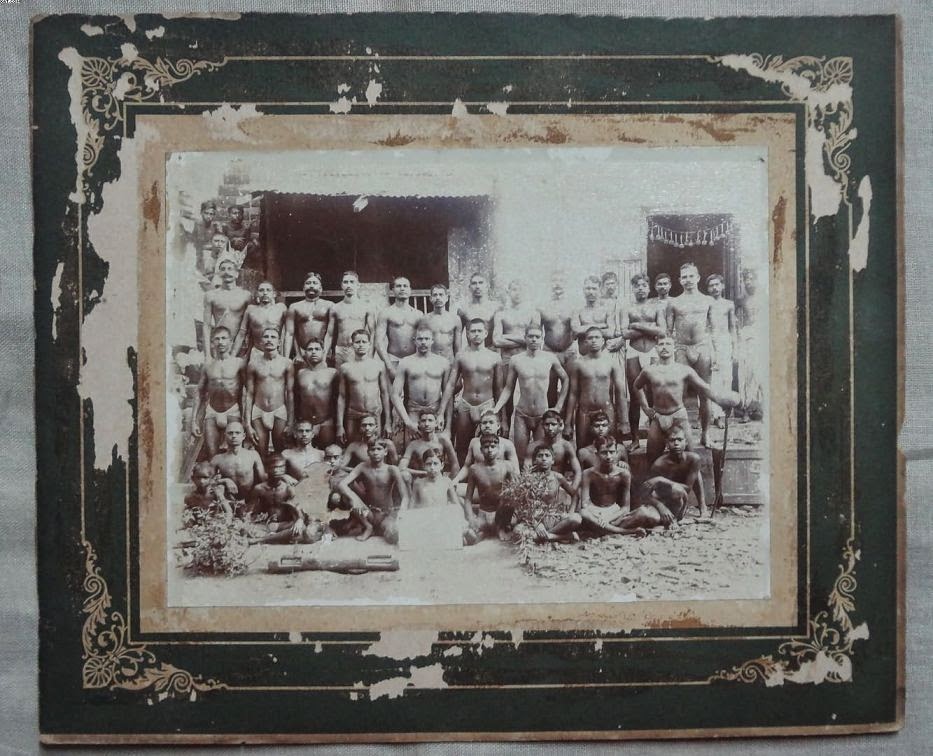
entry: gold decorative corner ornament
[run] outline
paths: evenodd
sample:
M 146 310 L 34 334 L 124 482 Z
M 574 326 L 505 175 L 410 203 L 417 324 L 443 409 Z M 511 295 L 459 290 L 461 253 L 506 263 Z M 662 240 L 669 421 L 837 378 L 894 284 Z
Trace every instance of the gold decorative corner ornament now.
M 80 146 L 81 162 L 84 174 L 90 172 L 98 160 L 108 132 L 112 132 L 125 121 L 125 103 L 141 103 L 158 99 L 164 90 L 203 72 L 213 71 L 225 65 L 226 59 L 219 62 L 186 59 L 170 60 L 158 58 L 151 62 L 137 55 L 124 55 L 118 58 L 84 57 L 80 58 L 80 79 L 81 91 L 80 102 L 84 125 L 83 142 Z
M 855 626 L 850 615 L 855 611 L 854 593 L 857 587 L 855 568 L 860 554 L 851 538 L 846 544 L 843 553 L 844 562 L 841 566 L 828 600 L 828 609 L 820 612 L 809 622 L 808 637 L 804 640 L 794 640 L 781 644 L 778 649 L 779 658 L 769 655 L 750 660 L 729 670 L 721 670 L 708 677 L 709 681 L 727 681 L 749 683 L 761 682 L 768 686 L 782 685 L 785 681 L 801 684 L 843 683 L 852 681 L 852 649 L 855 641 L 869 639 L 867 623 Z
M 194 702 L 200 692 L 227 688 L 225 684 L 212 679 L 204 680 L 170 664 L 159 662 L 155 655 L 145 645 L 128 641 L 128 625 L 120 612 L 112 611 L 109 590 L 97 564 L 97 556 L 89 541 L 83 540 L 86 573 L 83 585 L 86 597 L 83 603 L 83 611 L 86 616 L 82 630 L 83 661 L 82 680 L 84 689 L 120 689 L 137 692 L 149 692 L 156 702 L 171 698 L 186 698 Z

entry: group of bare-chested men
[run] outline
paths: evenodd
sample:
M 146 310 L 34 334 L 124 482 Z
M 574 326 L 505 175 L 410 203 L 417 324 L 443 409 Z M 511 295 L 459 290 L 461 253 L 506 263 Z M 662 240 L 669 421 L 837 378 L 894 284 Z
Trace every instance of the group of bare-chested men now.
M 506 538 L 513 514 L 500 500 L 501 488 L 523 470 L 545 477 L 547 497 L 568 502 L 568 516 L 549 530 L 539 528 L 540 539 L 564 539 L 583 529 L 604 533 L 635 533 L 656 525 L 669 526 L 683 518 L 689 489 L 696 491 L 701 517 L 707 513 L 697 454 L 690 452 L 690 426 L 683 400 L 689 389 L 698 394 L 702 445 L 706 445 L 710 402 L 731 409 L 739 399 L 731 390 L 731 360 L 736 335 L 734 306 L 722 296 L 722 276 L 708 277 L 709 296 L 698 291 L 699 273 L 691 262 L 680 267 L 681 296 L 669 297 L 670 276 L 656 276 L 654 298 L 646 275 L 633 276 L 634 305 L 619 306 L 615 274 L 584 280 L 584 305 L 576 310 L 567 303 L 563 277 L 553 276 L 551 303 L 539 309 L 524 301 L 521 283 L 510 282 L 504 306 L 490 299 L 485 275 L 477 273 L 469 281 L 470 298 L 456 313 L 448 311 L 448 289 L 439 283 L 430 289 L 431 311 L 425 314 L 411 305 L 411 281 L 400 275 L 391 282 L 392 302 L 376 313 L 359 298 L 359 277 L 352 270 L 342 274 L 342 301 L 324 301 L 322 276 L 310 272 L 303 281 L 304 299 L 287 307 L 277 301 L 273 284 L 261 282 L 255 296 L 237 286 L 237 268 L 231 261 L 217 265 L 220 286 L 205 294 L 203 328 L 212 356 L 206 360 L 192 417 L 192 434 L 203 437 L 207 462 L 195 467 L 194 478 L 227 480 L 227 489 L 282 524 L 268 538 L 285 542 L 305 537 L 289 506 L 290 483 L 301 479 L 309 465 L 323 458 L 333 468 L 333 504 L 352 508 L 347 530 L 364 539 L 374 532 L 394 541 L 398 509 L 452 503 L 463 507 L 466 542 L 490 532 Z M 646 449 L 649 478 L 643 485 L 642 505 L 632 510 L 627 453 L 638 447 L 641 411 L 649 418 Z M 728 359 L 730 382 L 723 387 L 709 385 L 713 364 Z M 627 408 L 631 441 L 627 450 L 621 446 L 623 412 Z M 459 497 L 456 484 L 466 481 L 466 497 Z

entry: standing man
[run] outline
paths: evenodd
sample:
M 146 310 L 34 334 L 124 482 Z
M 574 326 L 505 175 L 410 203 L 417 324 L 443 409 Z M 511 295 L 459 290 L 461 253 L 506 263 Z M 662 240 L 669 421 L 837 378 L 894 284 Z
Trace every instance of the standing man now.
M 649 301 L 658 309 L 661 320 L 666 325 L 666 314 L 667 308 L 670 302 L 669 294 L 672 286 L 672 281 L 670 275 L 665 272 L 655 275 L 655 285 L 656 297 L 649 298 Z
M 354 351 L 352 343 L 352 334 L 358 330 L 365 330 L 371 339 L 374 331 L 374 318 L 366 304 L 359 299 L 359 275 L 354 271 L 345 271 L 342 277 L 341 284 L 344 295 L 343 299 L 332 306 L 329 314 L 328 333 L 333 334 L 331 343 L 334 349 L 334 367 L 339 369 L 344 363 L 351 359 Z
M 311 337 L 301 355 L 303 359 L 297 366 L 296 378 L 298 399 L 298 420 L 310 422 L 316 440 L 322 449 L 336 440 L 335 410 L 338 387 L 338 374 L 336 369 L 327 366 L 324 359 L 325 349 L 320 339 Z
M 733 363 L 736 352 L 736 337 L 735 310 L 733 302 L 723 297 L 724 281 L 720 274 L 712 274 L 707 279 L 707 292 L 712 299 L 711 313 L 713 360 L 710 384 L 718 393 L 725 393 L 732 390 Z M 714 404 L 711 408 L 711 415 L 717 427 L 723 428 L 724 423 L 724 414 L 721 408 Z
M 683 294 L 671 299 L 667 312 L 667 329 L 674 337 L 675 346 L 674 353 L 676 362 L 691 366 L 705 383 L 709 383 L 712 372 L 713 350 L 711 338 L 712 327 L 712 299 L 698 291 L 699 273 L 695 264 L 689 261 L 680 267 L 680 282 L 683 288 Z M 708 446 L 709 404 L 706 396 L 698 396 L 701 432 L 700 446 Z
M 623 315 L 621 323 L 623 335 L 628 341 L 628 348 L 626 352 L 625 373 L 629 391 L 628 402 L 628 415 L 631 439 L 628 451 L 630 452 L 640 447 L 639 430 L 641 419 L 641 410 L 640 403 L 634 383 L 640 373 L 656 359 L 656 340 L 666 333 L 666 323 L 664 315 L 648 297 L 650 286 L 648 277 L 643 273 L 637 273 L 631 280 L 635 302 Z
M 242 418 L 240 402 L 245 377 L 246 361 L 230 354 L 232 343 L 230 331 L 223 325 L 214 327 L 211 340 L 216 357 L 212 360 L 207 360 L 201 376 L 192 411 L 191 433 L 196 437 L 200 436 L 203 428 L 205 446 L 209 457 L 216 455 L 219 451 L 228 423 Z
M 389 390 L 385 367 L 381 360 L 371 357 L 370 336 L 366 330 L 359 329 L 351 335 L 353 359 L 342 364 L 338 371 L 337 424 L 337 441 L 342 445 L 362 439 L 361 422 L 369 416 L 382 419 L 382 433 L 387 435 L 391 422 L 391 407 L 389 399 Z
M 531 441 L 540 439 L 544 436 L 543 420 L 545 412 L 549 409 L 547 394 L 552 372 L 556 373 L 561 389 L 554 409 L 561 413 L 567 396 L 569 385 L 568 376 L 556 355 L 541 350 L 543 343 L 543 330 L 539 324 L 529 323 L 525 328 L 524 340 L 527 350 L 512 357 L 505 386 L 497 401 L 494 411 L 499 413 L 512 396 L 517 382 L 520 394 L 515 406 L 512 421 L 513 438 L 520 463 L 526 458 L 528 446 Z
M 323 285 L 321 275 L 312 271 L 306 275 L 303 285 L 305 299 L 288 306 L 285 325 L 285 357 L 294 355 L 300 359 L 302 351 L 311 339 L 316 339 L 323 345 L 325 355 L 329 353 L 331 335 L 328 329 L 330 311 L 333 306 L 331 302 L 321 299 Z
M 212 342 L 208 335 L 213 333 L 213 328 L 224 327 L 231 336 L 231 347 L 234 343 L 232 338 L 239 334 L 244 315 L 252 299 L 250 292 L 237 286 L 238 271 L 234 261 L 228 257 L 220 259 L 217 268 L 221 284 L 219 288 L 211 288 L 203 295 L 203 342 L 206 346 Z
M 292 361 L 282 356 L 279 350 L 279 328 L 270 326 L 263 329 L 261 336 L 262 356 L 249 361 L 246 370 L 247 379 L 243 412 L 250 422 L 250 437 L 258 452 L 264 456 L 268 453 L 270 434 L 275 451 L 280 454 L 285 448 L 286 430 L 292 427 L 294 420 L 294 366 Z
M 506 306 L 496 311 L 493 317 L 493 344 L 500 352 L 499 379 L 500 386 L 505 384 L 511 357 L 525 349 L 525 329 L 529 324 L 540 325 L 540 313 L 534 308 L 523 302 L 523 288 L 520 281 L 514 280 L 508 284 L 507 291 L 508 300 Z M 502 421 L 503 432 L 506 430 L 506 418 L 510 418 L 513 410 L 512 402 L 508 401 L 503 407 L 505 411 Z
M 234 343 L 234 354 L 246 356 L 249 361 L 261 355 L 261 342 L 263 332 L 267 329 L 274 329 L 279 335 L 277 346 L 281 352 L 281 342 L 284 338 L 284 327 L 286 316 L 285 303 L 275 302 L 276 292 L 271 282 L 263 281 L 257 289 L 257 303 L 247 307 Z
M 593 418 L 604 413 L 610 418 L 612 428 L 616 427 L 624 395 L 624 374 L 618 362 L 605 351 L 605 338 L 602 329 L 597 326 L 590 326 L 585 333 L 586 351 L 574 364 L 569 399 L 567 403 L 567 423 L 574 423 L 577 447 L 581 448 L 590 443 L 590 426 Z
M 713 390 L 690 366 L 674 361 L 674 340 L 666 335 L 658 339 L 657 346 L 658 362 L 645 368 L 635 381 L 634 387 L 638 392 L 643 409 L 650 419 L 647 441 L 647 461 L 650 466 L 663 452 L 667 436 L 673 427 L 680 427 L 684 432 L 688 447 L 690 430 L 689 417 L 683 403 L 688 388 L 692 388 L 699 396 L 712 400 L 723 407 L 734 407 L 738 402 L 738 395 L 733 392 L 721 394 Z M 643 390 L 646 386 L 651 389 L 653 404 L 649 406 Z
M 410 441 L 419 435 L 418 419 L 422 412 L 429 411 L 438 416 L 445 388 L 451 369 L 450 363 L 446 359 L 432 352 L 433 340 L 433 333 L 429 325 L 423 321 L 416 327 L 415 338 L 416 352 L 400 361 L 393 385 L 391 398 L 396 411 L 408 430 L 407 441 Z
M 757 272 L 752 269 L 744 269 L 742 275 L 745 294 L 737 309 L 739 348 L 740 391 L 742 396 L 743 420 L 761 421 L 764 393 L 760 373 L 762 369 L 767 369 L 767 311 L 757 291 Z
M 377 317 L 375 332 L 375 350 L 384 362 L 389 382 L 394 380 L 398 365 L 401 359 L 414 353 L 414 332 L 419 320 L 423 317 L 422 313 L 410 304 L 411 286 L 409 279 L 403 276 L 397 276 L 392 282 L 392 294 L 395 301 L 383 309 Z
M 430 326 L 434 335 L 433 352 L 443 357 L 452 363 L 461 347 L 461 340 L 462 324 L 460 318 L 446 309 L 449 296 L 447 288 L 442 284 L 436 284 L 431 287 L 430 298 L 433 310 L 425 319 Z
M 480 318 L 474 318 L 467 325 L 467 347 L 458 352 L 445 388 L 440 410 L 440 417 L 450 417 L 450 404 L 453 400 L 453 408 L 451 428 L 456 451 L 462 464 L 484 412 L 493 408 L 500 390 L 496 368 L 499 362 L 499 356 L 485 346 L 487 334 L 485 322 Z M 455 400 L 454 396 L 462 380 L 462 392 Z
M 551 284 L 552 298 L 546 307 L 540 310 L 540 317 L 544 332 L 544 350 L 556 354 L 565 371 L 569 374 L 574 356 L 574 333 L 572 328 L 573 310 L 565 298 L 565 277 L 563 273 L 558 272 L 553 274 Z M 552 379 L 548 391 L 548 401 L 551 406 L 555 406 L 559 392 L 556 375 L 552 375 Z
M 600 299 L 600 280 L 594 276 L 588 276 L 584 281 L 584 306 L 574 314 L 572 321 L 572 330 L 578 341 L 578 351 L 581 356 L 586 353 L 586 334 L 591 327 L 596 327 L 600 329 L 605 339 L 610 338 L 609 313 L 605 305 Z
M 487 330 L 487 347 L 492 347 L 493 319 L 494 314 L 499 308 L 499 303 L 489 299 L 487 278 L 481 273 L 476 272 L 470 277 L 469 284 L 470 300 L 459 307 L 458 314 L 461 319 L 463 329 L 467 329 L 469 322 L 475 318 L 480 318 L 485 322 Z

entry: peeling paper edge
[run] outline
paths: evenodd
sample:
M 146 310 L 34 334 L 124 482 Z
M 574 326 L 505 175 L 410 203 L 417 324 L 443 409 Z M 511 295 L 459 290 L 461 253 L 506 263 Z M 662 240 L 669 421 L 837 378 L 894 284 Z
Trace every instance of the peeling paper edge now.
M 863 210 L 861 219 L 850 243 L 849 252 L 850 265 L 853 272 L 859 272 L 865 269 L 868 260 L 870 231 L 870 214 L 873 196 L 873 192 L 870 178 L 867 174 L 861 179 L 857 192 L 863 204 Z

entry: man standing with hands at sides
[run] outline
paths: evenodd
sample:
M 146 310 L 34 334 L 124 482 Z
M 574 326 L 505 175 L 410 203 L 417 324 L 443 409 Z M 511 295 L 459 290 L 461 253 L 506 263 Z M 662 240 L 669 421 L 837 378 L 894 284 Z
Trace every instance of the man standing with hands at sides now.
M 511 358 L 525 349 L 525 329 L 528 324 L 540 325 L 540 313 L 534 308 L 523 302 L 523 286 L 518 280 L 513 280 L 507 287 L 508 301 L 504 307 L 496 311 L 493 317 L 493 344 L 500 352 L 499 379 L 500 385 L 505 385 Z M 504 405 L 505 414 L 502 418 L 502 430 L 504 434 L 507 430 L 507 418 L 511 418 L 512 408 L 511 395 Z
M 746 269 L 741 273 L 745 294 L 737 309 L 737 313 L 740 354 L 739 364 L 740 378 L 739 382 L 743 407 L 742 420 L 761 421 L 764 395 L 760 372 L 768 367 L 767 358 L 762 356 L 767 354 L 767 310 L 757 291 L 757 272 L 752 269 Z
M 250 438 L 261 455 L 265 456 L 268 452 L 270 433 L 275 451 L 280 454 L 285 448 L 286 431 L 294 425 L 294 366 L 292 361 L 282 356 L 279 350 L 279 329 L 270 326 L 263 330 L 261 336 L 262 356 L 248 361 L 244 409 L 244 413 L 250 423 Z
M 359 299 L 359 275 L 354 271 L 345 271 L 342 277 L 341 284 L 344 295 L 343 299 L 332 306 L 330 310 L 327 330 L 334 348 L 334 367 L 339 368 L 353 357 L 354 349 L 352 342 L 352 333 L 364 329 L 371 338 L 374 331 L 374 318 L 367 305 Z
M 416 352 L 400 361 L 392 389 L 391 399 L 397 413 L 408 430 L 405 437 L 408 442 L 419 436 L 418 420 L 422 412 L 429 411 L 435 414 L 438 420 L 438 428 L 442 428 L 441 418 L 438 414 L 451 367 L 447 360 L 432 352 L 433 334 L 429 325 L 423 321 L 416 327 L 415 338 Z M 449 417 L 442 420 L 449 421 Z
M 443 395 L 440 411 L 441 417 L 449 416 L 449 403 L 453 402 L 452 425 L 451 429 L 458 458 L 462 462 L 465 458 L 471 441 L 485 411 L 493 408 L 499 392 L 498 375 L 496 368 L 499 362 L 499 356 L 485 346 L 487 332 L 485 322 L 478 317 L 468 322 L 467 333 L 467 347 L 459 351 L 453 364 Z M 462 380 L 462 394 L 454 400 L 454 396 Z
M 286 308 L 284 304 L 275 302 L 275 290 L 271 282 L 265 281 L 259 284 L 257 291 L 257 304 L 250 304 L 247 308 L 234 344 L 234 354 L 243 355 L 249 360 L 260 357 L 263 351 L 261 344 L 264 331 L 270 328 L 275 329 L 280 339 L 284 334 L 283 328 L 286 317 Z M 281 352 L 281 344 L 277 338 L 277 349 Z
M 545 412 L 549 409 L 547 392 L 552 372 L 556 373 L 561 389 L 554 408 L 561 413 L 567 397 L 569 383 L 567 374 L 556 355 L 542 350 L 543 340 L 543 331 L 540 325 L 531 323 L 525 327 L 524 339 L 527 351 L 512 356 L 505 386 L 493 411 L 500 412 L 512 396 L 517 382 L 520 394 L 519 401 L 515 406 L 512 421 L 513 438 L 520 464 L 526 457 L 529 443 L 544 436 L 543 420 Z
M 216 357 L 212 360 L 207 360 L 201 376 L 193 408 L 191 433 L 196 437 L 200 436 L 203 428 L 205 447 L 210 458 L 218 453 L 228 422 L 241 420 L 240 400 L 245 379 L 246 360 L 230 355 L 232 342 L 229 330 L 223 326 L 215 326 L 211 341 Z
M 712 365 L 711 386 L 720 393 L 731 391 L 736 339 L 735 310 L 733 302 L 723 297 L 724 284 L 723 277 L 719 274 L 712 274 L 707 279 L 707 292 L 712 299 L 711 308 L 711 320 L 714 361 Z M 711 415 L 717 427 L 723 428 L 724 423 L 724 413 L 720 407 L 714 404 L 711 408 Z
M 389 387 L 384 364 L 379 360 L 370 356 L 370 336 L 367 331 L 359 329 L 352 333 L 353 359 L 342 364 L 338 371 L 337 424 L 337 440 L 343 447 L 350 441 L 361 441 L 361 424 L 366 417 L 382 418 L 382 433 L 387 435 L 391 420 L 391 406 L 389 398 Z
M 571 324 L 574 312 L 565 299 L 565 275 L 559 272 L 552 275 L 552 298 L 546 307 L 539 310 L 544 334 L 544 349 L 557 355 L 562 366 L 569 375 L 571 371 L 571 364 L 574 357 L 573 353 L 574 335 Z M 555 406 L 559 392 L 556 375 L 552 375 L 551 383 L 548 389 L 548 401 L 551 406 Z
M 478 318 L 483 320 L 487 329 L 487 347 L 492 347 L 493 317 L 499 306 L 498 302 L 489 299 L 488 292 L 488 286 L 486 278 L 483 274 L 477 272 L 471 276 L 469 282 L 470 300 L 459 307 L 458 312 L 464 330 L 467 329 L 471 320 Z
M 688 387 L 693 389 L 702 398 L 711 399 L 722 407 L 734 407 L 738 402 L 738 395 L 731 391 L 721 394 L 715 391 L 689 366 L 674 361 L 674 342 L 672 337 L 665 335 L 658 339 L 657 346 L 658 362 L 645 368 L 635 381 L 634 387 L 638 392 L 642 407 L 650 419 L 647 441 L 647 462 L 649 466 L 659 457 L 664 450 L 666 439 L 672 428 L 679 427 L 684 431 L 686 443 L 689 447 L 689 417 L 683 403 Z M 649 406 L 643 388 L 650 387 L 654 405 Z
M 335 408 L 338 388 L 338 374 L 336 370 L 327 366 L 324 360 L 325 351 L 322 342 L 317 337 L 310 337 L 305 350 L 298 352 L 303 361 L 296 363 L 296 382 L 298 390 L 298 419 L 312 424 L 315 437 L 322 447 L 334 442 L 336 435 Z
M 210 336 L 216 327 L 224 327 L 230 335 L 231 342 L 227 347 L 232 347 L 234 343 L 233 339 L 239 332 L 246 311 L 252 299 L 250 292 L 237 286 L 238 271 L 233 259 L 226 257 L 218 261 L 217 270 L 221 284 L 220 288 L 210 289 L 205 293 L 203 298 L 204 312 L 202 325 L 205 348 L 212 343 Z
M 698 291 L 699 274 L 695 264 L 689 262 L 682 265 L 680 271 L 680 282 L 683 288 L 683 294 L 671 299 L 667 311 L 667 332 L 673 335 L 675 344 L 674 351 L 675 361 L 693 368 L 705 384 L 710 382 L 714 355 L 711 341 L 712 321 L 712 299 Z M 707 396 L 698 396 L 701 432 L 700 446 L 708 446 L 709 404 Z
M 639 448 L 640 441 L 638 432 L 641 420 L 641 409 L 638 393 L 634 388 L 634 382 L 643 369 L 649 366 L 656 357 L 656 340 L 666 333 L 666 322 L 663 314 L 648 298 L 650 288 L 648 276 L 643 273 L 637 273 L 631 280 L 635 302 L 623 315 L 621 323 L 623 337 L 629 340 L 629 348 L 626 353 L 625 374 L 629 391 L 628 413 L 631 441 L 628 452 Z
M 432 351 L 453 363 L 456 355 L 460 350 L 461 342 L 462 323 L 457 315 L 448 311 L 446 307 L 449 297 L 447 288 L 442 284 L 436 284 L 431 287 L 430 298 L 433 310 L 424 318 L 430 326 L 434 336 Z
M 610 357 L 604 348 L 605 340 L 602 329 L 596 326 L 590 326 L 585 333 L 586 353 L 574 362 L 569 399 L 567 403 L 567 421 L 575 424 L 576 440 L 579 449 L 590 443 L 590 427 L 592 419 L 598 414 L 604 413 L 610 418 L 612 428 L 616 427 L 624 391 L 624 375 L 617 360 Z
M 311 272 L 306 275 L 303 285 L 305 299 L 294 303 L 288 307 L 286 316 L 285 341 L 285 356 L 289 357 L 293 355 L 300 360 L 303 349 L 311 339 L 316 339 L 322 344 L 325 356 L 329 351 L 331 334 L 328 329 L 329 317 L 332 303 L 321 299 L 323 284 L 320 274 Z
M 392 282 L 392 295 L 395 301 L 380 312 L 376 321 L 375 336 L 375 349 L 385 365 L 389 382 L 394 381 L 398 365 L 401 359 L 414 353 L 414 335 L 415 329 L 423 314 L 410 304 L 411 286 L 409 279 L 398 275 Z
M 586 334 L 591 327 L 598 327 L 606 340 L 610 337 L 611 328 L 609 321 L 609 314 L 605 305 L 600 299 L 600 280 L 594 276 L 588 276 L 584 281 L 584 307 L 576 312 L 571 322 L 572 330 L 578 341 L 578 351 L 581 356 L 587 352 Z

